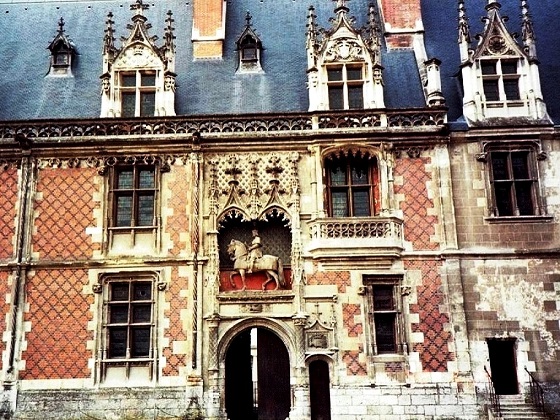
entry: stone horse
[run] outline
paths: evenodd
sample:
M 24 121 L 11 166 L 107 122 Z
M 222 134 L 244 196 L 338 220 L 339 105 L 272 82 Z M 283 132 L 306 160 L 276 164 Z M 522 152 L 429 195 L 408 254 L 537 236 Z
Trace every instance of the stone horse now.
M 284 276 L 282 263 L 280 258 L 272 255 L 264 255 L 255 261 L 253 267 L 249 266 L 250 262 L 247 247 L 243 242 L 232 239 L 227 248 L 228 253 L 234 262 L 234 267 L 233 271 L 230 275 L 230 283 L 235 289 L 235 284 L 232 277 L 236 274 L 240 274 L 243 286 L 242 290 L 246 290 L 246 272 L 250 269 L 254 272 L 265 272 L 267 279 L 262 286 L 262 290 L 265 290 L 267 284 L 273 281 L 276 283 L 275 291 L 281 286 L 285 288 L 286 284 Z

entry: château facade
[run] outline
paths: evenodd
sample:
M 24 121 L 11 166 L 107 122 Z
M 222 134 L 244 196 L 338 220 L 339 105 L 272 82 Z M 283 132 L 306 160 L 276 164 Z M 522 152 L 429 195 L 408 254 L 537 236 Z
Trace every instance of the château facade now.
M 551 1 L 527 1 L 313 0 L 89 1 L 46 1 L 1 3 L 0 69 L 0 331 L 0 412 L 5 419 L 419 420 L 492 419 L 514 402 L 528 414 L 560 416 L 560 183 L 560 98 L 556 93 L 560 77 L 560 30 Z

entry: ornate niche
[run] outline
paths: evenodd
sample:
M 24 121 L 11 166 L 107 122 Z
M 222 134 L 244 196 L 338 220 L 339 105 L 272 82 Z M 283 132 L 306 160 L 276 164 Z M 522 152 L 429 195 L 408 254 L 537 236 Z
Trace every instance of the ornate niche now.
M 300 230 L 294 227 L 292 214 L 299 215 L 299 186 L 297 176 L 297 162 L 300 157 L 296 154 L 272 154 L 262 154 L 218 156 L 210 160 L 210 219 L 216 223 L 216 238 L 214 244 L 216 252 L 210 252 L 211 264 L 215 266 L 221 292 L 246 291 L 263 291 L 291 289 L 293 268 L 300 266 Z

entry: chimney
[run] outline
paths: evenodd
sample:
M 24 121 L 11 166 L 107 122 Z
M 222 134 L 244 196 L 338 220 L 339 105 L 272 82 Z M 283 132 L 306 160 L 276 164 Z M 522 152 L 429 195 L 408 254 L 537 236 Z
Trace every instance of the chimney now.
M 386 41 L 389 48 L 413 48 L 414 36 L 418 32 L 423 31 L 421 12 L 420 0 L 378 0 L 381 5 L 381 9 L 383 17 Z
M 194 0 L 193 9 L 193 28 L 192 32 L 193 50 L 193 57 L 196 59 L 221 59 L 223 55 L 223 43 L 225 36 L 226 0 Z

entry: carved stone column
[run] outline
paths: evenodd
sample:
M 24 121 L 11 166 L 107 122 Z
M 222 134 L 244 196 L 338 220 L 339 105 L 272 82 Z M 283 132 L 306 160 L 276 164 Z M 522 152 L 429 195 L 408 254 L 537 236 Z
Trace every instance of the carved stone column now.
M 218 329 L 221 318 L 218 313 L 215 313 L 206 319 L 208 325 L 208 378 L 209 384 L 206 408 L 207 418 L 212 419 L 216 419 L 220 418 L 221 408 L 221 392 L 219 380 L 219 363 L 218 340 Z

